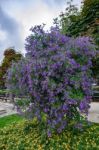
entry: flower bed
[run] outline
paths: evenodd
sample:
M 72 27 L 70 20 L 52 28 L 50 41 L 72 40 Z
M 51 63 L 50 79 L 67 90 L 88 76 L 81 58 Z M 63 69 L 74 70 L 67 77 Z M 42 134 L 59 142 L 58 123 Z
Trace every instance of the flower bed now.
M 14 123 L 14 124 L 9 126 L 2 129 L 0 129 L 0 149 L 3 150 L 72 150 L 91 150 L 95 149 L 98 150 L 99 148 L 99 124 L 97 124 L 85 125 L 84 130 L 84 132 L 83 132 L 76 130 L 70 129 L 72 128 L 65 129 L 63 133 L 59 134 L 53 134 L 52 137 L 48 138 L 44 132 L 45 128 L 43 125 L 39 125 L 35 120 L 33 121 L 22 121 L 19 123 L 18 124 Z

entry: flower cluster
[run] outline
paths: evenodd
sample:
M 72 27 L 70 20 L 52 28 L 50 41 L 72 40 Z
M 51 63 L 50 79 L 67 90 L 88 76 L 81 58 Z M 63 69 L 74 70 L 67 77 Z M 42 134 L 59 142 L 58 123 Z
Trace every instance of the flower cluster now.
M 8 70 L 7 85 L 8 89 L 14 91 L 14 95 L 24 95 L 28 97 L 29 104 L 26 107 L 26 111 L 30 117 L 37 117 L 41 121 L 44 115 L 46 118 L 46 123 L 49 137 L 51 134 L 51 130 L 56 129 L 58 133 L 62 132 L 62 131 L 68 124 L 71 120 L 77 118 L 78 114 L 83 113 L 88 114 L 89 105 L 91 98 L 92 93 L 91 90 L 91 86 L 92 80 L 91 76 L 92 58 L 96 55 L 95 47 L 92 41 L 89 37 L 79 37 L 75 39 L 66 36 L 61 34 L 58 27 L 51 27 L 50 31 L 45 31 L 43 26 L 37 26 L 31 29 L 32 33 L 26 40 L 26 56 L 25 60 L 21 60 L 18 64 L 13 64 L 11 68 Z M 18 109 L 22 114 L 22 110 L 18 105 Z

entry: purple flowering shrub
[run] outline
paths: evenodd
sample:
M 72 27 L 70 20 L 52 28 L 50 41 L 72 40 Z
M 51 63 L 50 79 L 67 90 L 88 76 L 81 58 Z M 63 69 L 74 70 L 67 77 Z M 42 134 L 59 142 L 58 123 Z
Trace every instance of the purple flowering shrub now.
M 32 118 L 36 116 L 41 122 L 44 115 L 46 119 L 45 123 L 47 127 L 48 134 L 50 137 L 51 132 L 54 128 L 59 133 L 68 125 L 71 120 L 77 120 L 80 122 L 81 117 L 81 113 L 86 114 L 88 113 L 89 106 L 91 99 L 92 94 L 91 89 L 91 85 L 92 79 L 91 75 L 92 59 L 95 55 L 96 51 L 95 52 L 95 47 L 92 41 L 89 37 L 79 37 L 75 39 L 66 36 L 61 34 L 58 28 L 52 27 L 49 32 L 44 30 L 44 26 L 37 26 L 31 29 L 32 33 L 26 40 L 26 56 L 25 60 L 22 60 L 17 63 L 13 63 L 12 67 L 8 70 L 7 81 L 7 87 L 10 91 L 14 92 L 14 94 L 18 96 L 23 95 L 27 96 L 28 105 L 24 105 L 25 112 L 29 115 L 28 116 Z M 24 112 L 22 107 L 18 106 L 17 107 L 20 113 Z

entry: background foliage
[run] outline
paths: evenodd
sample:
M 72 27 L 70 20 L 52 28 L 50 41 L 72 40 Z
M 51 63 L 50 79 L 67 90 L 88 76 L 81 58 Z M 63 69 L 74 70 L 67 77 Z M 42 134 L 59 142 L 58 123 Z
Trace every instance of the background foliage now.
M 98 46 L 99 49 L 99 8 L 98 10 L 99 4 L 99 0 L 84 0 L 82 4 L 82 8 L 79 12 L 76 6 L 72 4 L 72 0 L 68 3 L 68 7 L 67 7 L 65 12 L 60 15 L 60 23 L 61 29 L 63 34 L 76 37 L 79 36 L 88 36 L 92 37 L 95 41 L 95 42 Z M 93 65 L 92 69 L 93 73 L 93 77 L 98 79 L 98 83 L 99 81 L 99 52 L 96 57 L 93 60 Z
M 11 66 L 12 62 L 12 61 L 16 62 L 21 59 L 22 55 L 21 54 L 16 52 L 13 48 L 9 48 L 5 50 L 4 53 L 4 58 L 2 63 L 0 67 L 0 86 L 1 90 L 3 88 L 5 88 L 5 75 L 9 67 Z

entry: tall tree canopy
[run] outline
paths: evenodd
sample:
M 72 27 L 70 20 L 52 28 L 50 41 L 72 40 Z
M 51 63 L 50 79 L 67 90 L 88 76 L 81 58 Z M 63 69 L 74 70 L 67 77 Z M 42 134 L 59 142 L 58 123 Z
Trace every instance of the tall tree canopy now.
M 69 5 L 66 9 L 66 11 L 60 15 L 60 19 L 61 29 L 63 34 L 76 37 L 79 36 L 89 36 L 93 38 L 94 38 L 95 42 L 99 48 L 99 0 L 83 0 L 81 9 L 82 10 L 78 11 L 76 6 L 74 5 L 72 5 L 72 0 L 70 0 Z M 92 67 L 94 77 L 99 79 L 99 53 L 93 61 L 93 69 Z
M 77 7 L 74 5 L 72 5 L 72 0 L 69 4 L 68 2 L 69 6 L 68 8 L 67 6 L 65 13 L 64 12 L 61 16 L 61 23 L 62 29 L 64 32 L 64 34 L 68 34 L 67 33 L 72 36 L 87 35 L 89 35 L 95 38 L 95 39 L 98 44 L 99 37 L 98 33 L 99 29 L 99 8 L 98 10 L 99 4 L 99 0 L 84 0 L 83 3 L 80 13 L 78 10 L 77 12 Z M 67 24 L 67 20 L 70 20 L 69 24 Z M 68 30 L 64 30 L 65 27 L 66 29 L 68 25 Z
M 9 67 L 11 66 L 12 62 L 13 61 L 17 62 L 19 59 L 20 61 L 20 59 L 22 56 L 22 54 L 16 52 L 13 47 L 11 47 L 7 49 L 4 51 L 4 58 L 0 67 L 0 88 L 4 88 L 5 86 L 4 87 L 5 83 L 5 75 Z

